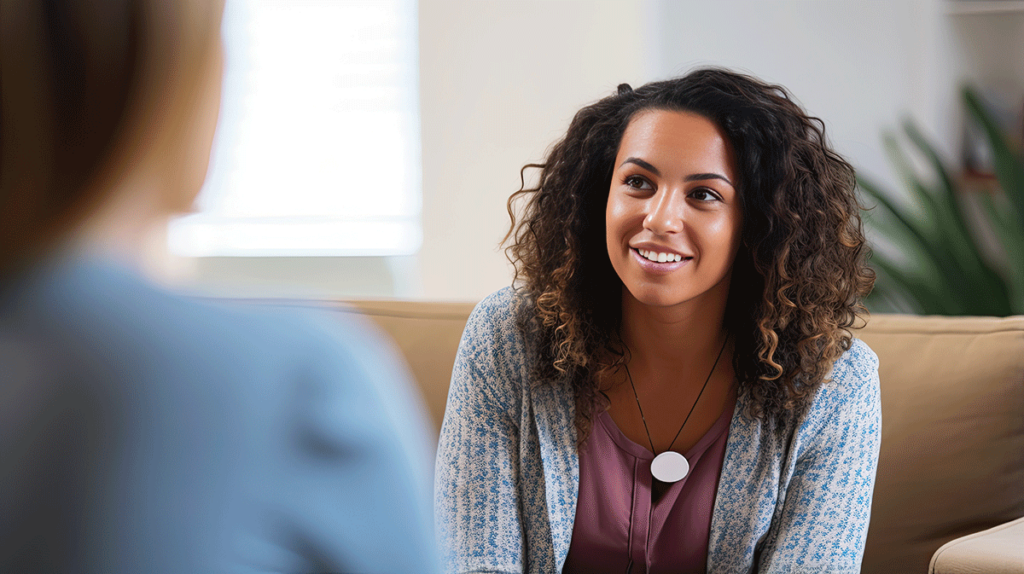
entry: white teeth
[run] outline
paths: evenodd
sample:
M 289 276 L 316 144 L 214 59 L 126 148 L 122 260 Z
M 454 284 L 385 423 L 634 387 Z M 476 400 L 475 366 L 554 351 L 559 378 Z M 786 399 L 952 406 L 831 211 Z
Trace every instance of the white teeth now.
M 677 262 L 682 260 L 682 256 L 678 254 L 666 253 L 659 253 L 649 250 L 637 249 L 638 253 L 643 257 L 649 260 L 660 263 L 669 262 Z

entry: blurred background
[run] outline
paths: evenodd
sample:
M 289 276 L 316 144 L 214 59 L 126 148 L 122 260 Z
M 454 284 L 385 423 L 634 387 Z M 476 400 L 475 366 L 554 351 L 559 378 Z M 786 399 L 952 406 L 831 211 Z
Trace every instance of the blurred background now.
M 169 283 L 206 294 L 247 297 L 398 298 L 475 301 L 511 282 L 511 268 L 498 244 L 509 227 L 505 200 L 520 187 L 520 167 L 541 159 L 581 106 L 610 94 L 621 81 L 635 86 L 705 65 L 723 65 L 787 87 L 809 113 L 822 118 L 834 147 L 858 169 L 867 205 L 880 278 L 872 309 L 931 313 L 1004 314 L 1024 312 L 1023 252 L 1024 174 L 1019 158 L 1024 80 L 1024 1 L 960 0 L 227 0 L 224 28 L 227 58 L 223 106 L 211 171 L 196 213 L 153 232 L 154 274 Z M 984 308 L 971 307 L 971 299 L 1006 298 Z

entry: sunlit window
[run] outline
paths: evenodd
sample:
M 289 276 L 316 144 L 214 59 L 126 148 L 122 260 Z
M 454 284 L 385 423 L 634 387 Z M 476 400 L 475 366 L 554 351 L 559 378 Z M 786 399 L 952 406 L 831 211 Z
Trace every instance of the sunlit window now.
M 417 252 L 421 241 L 420 210 L 420 165 L 417 74 L 416 0 L 227 0 L 224 19 L 225 73 L 222 110 L 209 176 L 198 201 L 199 212 L 172 222 L 169 235 L 171 251 L 184 256 L 275 256 L 404 255 Z

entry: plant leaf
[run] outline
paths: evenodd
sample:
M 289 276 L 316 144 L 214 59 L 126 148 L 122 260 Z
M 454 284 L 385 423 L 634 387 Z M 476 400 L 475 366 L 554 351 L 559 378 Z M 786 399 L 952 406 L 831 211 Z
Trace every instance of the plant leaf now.
M 978 201 L 993 230 L 999 239 L 1005 251 L 1007 262 L 1006 269 L 1010 292 L 1009 296 L 1010 312 L 1017 314 L 1024 313 L 1024 265 L 1019 263 L 1024 254 L 1024 231 L 1016 223 L 1016 219 L 1010 214 L 1010 210 L 997 206 L 993 197 L 987 194 L 979 194 Z
M 945 232 L 940 234 L 940 238 L 954 256 L 966 275 L 974 283 L 979 295 L 1002 301 L 1009 296 L 1006 286 L 997 272 L 988 264 L 974 234 L 971 233 L 965 218 L 962 213 L 963 207 L 952 179 L 934 147 L 930 145 L 911 120 L 906 120 L 903 127 L 909 139 L 925 157 L 938 178 L 937 190 L 934 194 L 939 218 L 939 228 Z
M 871 258 L 869 264 L 882 274 L 890 279 L 901 288 L 901 292 L 917 304 L 922 314 L 956 315 L 961 313 L 961 308 L 956 302 L 935 293 L 929 284 L 904 271 L 895 263 L 883 256 L 875 254 Z
M 999 128 L 996 122 L 985 107 L 976 91 L 970 87 L 965 87 L 962 93 L 965 104 L 971 116 L 982 128 L 986 135 L 993 153 L 996 175 L 1004 192 L 1009 199 L 1016 213 L 1019 226 L 1024 227 L 1024 163 L 1018 155 L 1014 153 L 1008 144 L 1006 137 Z
M 959 309 L 957 313 L 978 314 L 990 314 L 994 308 L 990 302 L 1006 299 L 1005 288 L 998 275 L 994 274 L 987 278 L 968 274 L 958 260 L 957 256 L 944 241 L 936 237 L 930 237 L 917 220 L 910 217 L 890 199 L 886 193 L 865 178 L 859 178 L 860 188 L 873 198 L 879 199 L 879 206 L 894 217 L 893 222 L 888 224 L 873 214 L 865 216 L 869 222 L 885 236 L 895 243 L 916 247 L 922 257 L 920 261 L 923 267 L 919 272 L 926 277 L 924 284 L 933 286 L 933 290 L 951 302 L 952 308 Z

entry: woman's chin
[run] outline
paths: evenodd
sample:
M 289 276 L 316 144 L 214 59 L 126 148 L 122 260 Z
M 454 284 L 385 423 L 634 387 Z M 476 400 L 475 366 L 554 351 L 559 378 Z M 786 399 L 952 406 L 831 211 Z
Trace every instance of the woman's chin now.
M 646 307 L 663 308 L 667 308 L 676 306 L 685 303 L 692 298 L 683 293 L 672 292 L 663 288 L 653 288 L 649 287 L 633 288 L 627 288 L 627 291 L 633 300 L 638 304 Z

